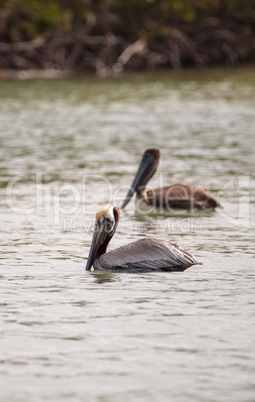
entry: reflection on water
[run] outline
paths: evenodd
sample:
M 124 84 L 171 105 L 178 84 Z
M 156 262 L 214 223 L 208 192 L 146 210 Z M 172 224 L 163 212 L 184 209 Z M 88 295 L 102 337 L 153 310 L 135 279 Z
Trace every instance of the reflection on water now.
M 88 272 L 95 278 L 95 282 L 99 284 L 103 284 L 107 282 L 114 282 L 118 280 L 118 276 L 109 272 L 106 272 L 95 271 L 91 272 Z
M 86 399 L 94 401 L 243 401 L 254 400 L 254 284 L 254 183 L 255 75 L 252 69 L 179 72 L 129 76 L 112 80 L 99 80 L 89 77 L 55 81 L 0 82 L 0 145 L 1 291 L 1 401 L 69 400 L 80 401 Z M 149 147 L 161 148 L 162 160 L 157 174 L 150 182 L 152 187 L 179 183 L 200 185 L 219 197 L 224 209 L 214 213 L 174 214 L 168 217 L 136 214 L 134 199 L 122 213 L 119 226 L 110 244 L 111 250 L 147 235 L 179 243 L 205 264 L 192 267 L 183 273 L 134 275 L 97 272 L 88 273 L 84 270 L 93 233 L 95 212 L 100 205 L 111 202 L 120 206 L 132 181 L 143 151 Z

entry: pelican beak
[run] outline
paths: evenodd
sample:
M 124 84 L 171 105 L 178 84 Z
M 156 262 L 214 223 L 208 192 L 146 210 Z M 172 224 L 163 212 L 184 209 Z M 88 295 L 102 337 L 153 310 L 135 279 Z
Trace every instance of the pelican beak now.
M 90 270 L 92 267 L 97 254 L 97 252 L 99 248 L 104 242 L 109 232 L 109 224 L 110 220 L 101 216 L 97 222 L 95 226 L 89 254 L 86 267 L 86 271 Z
M 153 157 L 150 155 L 146 155 L 146 157 L 143 157 L 138 168 L 136 175 L 124 201 L 121 207 L 121 209 L 125 208 L 130 201 L 133 195 L 137 190 L 144 182 L 145 179 L 148 175 L 153 167 L 155 161 Z

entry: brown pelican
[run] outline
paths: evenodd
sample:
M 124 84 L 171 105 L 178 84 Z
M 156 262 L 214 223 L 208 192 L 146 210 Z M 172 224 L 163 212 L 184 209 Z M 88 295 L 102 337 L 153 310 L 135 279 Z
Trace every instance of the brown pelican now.
M 149 210 L 151 212 L 167 212 L 179 210 L 184 210 L 188 211 L 210 209 L 214 210 L 217 207 L 223 208 L 218 201 L 210 195 L 208 191 L 203 188 L 189 185 L 179 184 L 179 183 L 169 186 L 158 188 L 151 190 L 146 190 L 146 185 L 155 173 L 159 165 L 161 153 L 158 149 L 147 149 L 144 153 L 137 172 L 130 189 L 121 207 L 121 208 L 125 208 L 131 199 L 134 193 L 136 192 L 136 199 L 139 209 Z
M 90 250 L 86 266 L 86 270 L 95 270 L 115 272 L 124 272 L 135 273 L 167 271 L 183 271 L 192 265 L 201 264 L 196 258 L 176 244 L 154 238 L 144 238 L 114 250 L 106 252 L 108 245 L 116 230 L 119 219 L 119 212 L 117 208 L 107 205 L 98 210 L 96 214 L 96 222 Z

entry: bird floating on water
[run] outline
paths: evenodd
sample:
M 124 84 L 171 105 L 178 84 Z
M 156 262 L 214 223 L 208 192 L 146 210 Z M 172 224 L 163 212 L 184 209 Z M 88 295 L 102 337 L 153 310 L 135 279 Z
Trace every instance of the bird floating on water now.
M 95 227 L 90 250 L 86 266 L 86 270 L 95 270 L 115 272 L 137 273 L 154 272 L 183 271 L 193 265 L 202 264 L 188 252 L 183 249 L 177 244 L 154 238 L 144 238 L 123 246 L 111 251 L 107 252 L 107 246 L 115 233 L 119 220 L 119 210 L 111 205 L 107 205 L 102 207 L 97 211 Z
M 136 201 L 138 209 L 145 210 L 152 212 L 169 212 L 181 210 L 189 211 L 196 210 L 203 210 L 210 209 L 215 210 L 216 207 L 223 208 L 219 202 L 210 195 L 208 191 L 200 187 L 181 184 L 177 183 L 169 186 L 146 190 L 146 185 L 156 172 L 160 163 L 161 153 L 158 149 L 147 149 L 143 155 L 135 177 L 121 208 L 125 208 L 130 201 L 134 193 L 136 192 Z

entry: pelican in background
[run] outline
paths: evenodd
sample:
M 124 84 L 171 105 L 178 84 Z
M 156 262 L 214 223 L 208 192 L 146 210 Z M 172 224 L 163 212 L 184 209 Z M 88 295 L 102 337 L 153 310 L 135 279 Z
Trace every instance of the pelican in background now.
M 154 238 L 144 238 L 106 253 L 107 247 L 115 232 L 119 221 L 119 212 L 117 208 L 107 205 L 102 207 L 97 211 L 95 227 L 90 250 L 86 266 L 86 270 L 95 270 L 115 272 L 137 273 L 152 272 L 184 271 L 192 265 L 201 264 L 196 258 L 176 244 Z
M 208 191 L 203 188 L 189 185 L 179 184 L 179 183 L 169 186 L 158 188 L 151 190 L 146 190 L 146 185 L 156 172 L 160 163 L 161 153 L 158 149 L 147 149 L 144 153 L 137 172 L 132 184 L 122 205 L 121 208 L 125 208 L 130 201 L 134 193 L 136 192 L 136 202 L 138 205 L 139 209 L 160 212 L 166 212 L 182 210 L 190 211 L 195 210 L 203 210 L 210 209 L 215 210 L 216 207 L 223 208 L 217 200 L 210 195 Z

